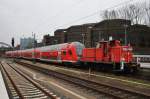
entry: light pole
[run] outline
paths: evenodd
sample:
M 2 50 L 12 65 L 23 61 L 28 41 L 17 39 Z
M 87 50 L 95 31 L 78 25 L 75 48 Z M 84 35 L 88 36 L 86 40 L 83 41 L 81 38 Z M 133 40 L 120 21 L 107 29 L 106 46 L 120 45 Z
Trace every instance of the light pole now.
M 84 45 L 85 43 L 85 34 L 84 33 L 80 34 L 82 35 L 82 41 Z
M 67 31 L 64 30 L 63 32 L 64 34 L 63 44 L 64 43 L 68 42 L 67 37 Z
M 32 32 L 33 38 L 33 51 L 34 49 L 33 54 L 33 63 L 35 63 L 35 33 Z
M 55 42 L 56 45 L 58 42 L 58 40 L 54 40 Z
M 92 40 L 93 42 L 92 38 L 93 39 L 92 33 L 91 35 L 92 29 L 94 27 L 90 26 L 87 28 L 87 43 L 88 41 L 87 46 L 90 47 L 92 46 Z
M 125 37 L 124 40 L 126 46 L 127 44 L 127 29 L 128 25 L 126 24 L 124 25 L 125 31 Z
M 89 42 L 91 47 L 92 45 L 92 36 L 91 38 L 92 34 L 91 36 L 91 31 L 93 27 L 91 26 L 90 25 L 87 29 L 87 40 L 89 45 Z M 89 76 L 89 80 L 90 78 L 92 69 L 91 71 L 91 68 L 92 67 L 90 63 L 88 72 Z M 88 40 L 89 40 L 89 41 L 88 42 Z M 84 43 L 83 42 L 83 44 L 84 44 Z

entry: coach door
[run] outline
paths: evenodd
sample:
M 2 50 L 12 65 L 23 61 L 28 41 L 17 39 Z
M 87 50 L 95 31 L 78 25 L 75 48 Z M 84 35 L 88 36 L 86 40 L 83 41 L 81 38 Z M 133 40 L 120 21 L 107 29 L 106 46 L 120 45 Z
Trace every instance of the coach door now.
M 66 60 L 67 53 L 66 50 L 62 50 L 61 53 L 61 58 L 62 60 Z
M 108 55 L 108 42 L 102 42 L 101 45 L 102 43 L 103 56 L 104 61 L 108 61 L 109 56 Z
M 60 61 L 61 63 L 61 51 L 58 51 L 58 55 L 57 57 L 58 63 Z

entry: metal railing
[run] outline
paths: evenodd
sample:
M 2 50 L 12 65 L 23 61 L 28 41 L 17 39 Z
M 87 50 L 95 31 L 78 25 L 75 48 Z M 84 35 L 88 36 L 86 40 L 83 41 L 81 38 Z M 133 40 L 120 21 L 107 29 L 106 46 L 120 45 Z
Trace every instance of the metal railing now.
M 146 62 L 150 63 L 150 55 L 133 55 L 135 63 L 136 62 L 145 62 L 148 63 Z

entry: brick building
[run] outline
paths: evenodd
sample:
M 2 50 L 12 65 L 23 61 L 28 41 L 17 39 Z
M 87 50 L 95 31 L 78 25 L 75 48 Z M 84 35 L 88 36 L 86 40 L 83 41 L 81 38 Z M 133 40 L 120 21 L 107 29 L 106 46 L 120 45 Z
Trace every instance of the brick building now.
M 115 19 L 113 20 L 105 20 L 96 24 L 92 29 L 91 34 L 91 45 L 92 47 L 96 46 L 96 42 L 98 42 L 102 40 L 102 39 L 107 40 L 109 40 L 109 37 L 112 37 L 113 39 L 117 39 L 122 41 L 124 44 L 125 40 L 124 42 L 125 32 L 125 27 L 127 32 L 127 28 L 124 26 L 126 26 L 130 27 L 131 23 L 129 20 L 117 19 L 117 20 Z
M 97 42 L 103 39 L 105 40 L 109 40 L 109 37 L 113 37 L 111 38 L 119 40 L 123 43 L 121 44 L 125 44 L 125 36 L 126 34 L 127 44 L 130 43 L 133 47 L 135 53 L 140 54 L 150 54 L 150 27 L 149 27 L 145 25 L 135 24 L 136 25 L 131 25 L 131 21 L 130 20 L 118 19 L 113 19 L 111 20 L 105 20 L 101 22 L 100 22 L 95 25 L 94 26 L 91 31 L 91 47 L 95 47 L 96 46 L 96 42 Z
M 150 27 L 143 25 L 132 25 L 130 20 L 120 19 L 112 19 L 110 20 L 106 20 L 96 23 L 92 23 L 88 24 L 78 25 L 72 26 L 66 29 L 60 29 L 55 31 L 54 34 L 54 40 L 53 44 L 60 43 L 69 42 L 78 41 L 85 44 L 86 47 L 95 47 L 97 42 L 98 42 L 104 39 L 105 40 L 109 40 L 109 37 L 112 37 L 113 39 L 117 39 L 121 41 L 123 45 L 124 43 L 125 45 L 125 34 L 127 38 L 126 42 L 127 44 L 130 43 L 134 48 L 134 52 L 138 54 L 150 54 Z
M 55 39 L 55 36 L 51 36 L 48 34 L 49 35 L 44 35 L 43 38 L 42 42 L 44 46 L 49 45 L 56 44 L 57 43 Z
M 67 39 L 69 42 L 78 41 L 84 43 L 85 43 L 86 38 L 87 40 L 87 35 L 88 29 L 95 25 L 95 23 L 90 23 L 88 24 L 78 25 L 72 26 L 67 29 Z
M 129 27 L 128 37 L 126 38 L 128 38 L 128 42 L 132 44 L 131 45 L 134 47 L 134 51 L 138 54 L 148 54 L 146 53 L 150 54 L 150 27 L 149 27 L 145 25 L 141 25 L 137 24 L 135 25 L 131 25 L 133 26 Z
M 89 35 L 88 34 L 89 29 L 92 28 L 93 25 L 94 27 L 95 23 L 90 23 L 88 24 L 78 25 L 72 26 L 66 29 L 59 29 L 54 32 L 55 37 L 58 42 L 58 43 L 71 42 L 77 41 L 81 42 L 85 44 L 87 41 L 85 40 L 87 40 Z
M 66 34 L 67 30 L 65 29 L 59 29 L 54 32 L 55 40 L 58 44 L 67 42 L 67 39 Z

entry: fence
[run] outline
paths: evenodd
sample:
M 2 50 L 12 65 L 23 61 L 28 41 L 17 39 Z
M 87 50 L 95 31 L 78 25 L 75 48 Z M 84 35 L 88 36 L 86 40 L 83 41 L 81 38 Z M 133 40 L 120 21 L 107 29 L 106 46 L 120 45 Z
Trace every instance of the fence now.
M 135 63 L 136 62 L 143 62 L 150 63 L 150 55 L 133 55 Z

